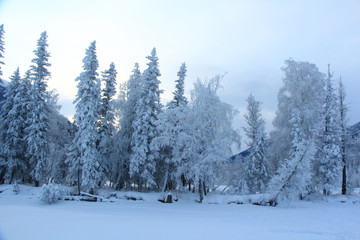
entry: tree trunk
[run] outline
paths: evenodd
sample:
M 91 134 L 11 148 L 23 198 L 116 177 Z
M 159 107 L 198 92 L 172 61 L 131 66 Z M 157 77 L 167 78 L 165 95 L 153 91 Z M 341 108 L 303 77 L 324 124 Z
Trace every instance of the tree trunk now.
M 323 189 L 323 195 L 329 196 L 330 194 L 330 190 L 326 189 Z
M 0 184 L 4 184 L 5 183 L 5 179 L 4 176 L 5 178 L 5 173 L 6 169 L 7 168 L 3 167 L 1 168 L 0 169 Z
M 199 203 L 202 203 L 204 198 L 203 184 L 201 179 L 199 179 L 199 190 L 198 188 L 199 196 Z
M 347 193 L 347 176 L 346 169 L 346 165 L 344 164 L 342 172 L 342 195 L 346 195 Z
M 77 180 L 78 194 L 80 197 L 81 187 L 81 181 L 80 183 L 81 172 L 82 171 L 78 170 L 78 177 L 77 175 L 78 179 Z
M 181 180 L 183 187 L 185 187 L 187 183 L 186 179 L 184 174 L 181 174 Z
M 347 180 L 346 163 L 345 148 L 345 144 L 344 137 L 343 138 L 341 141 L 341 155 L 343 164 L 342 175 L 342 195 L 346 195 L 347 191 Z
M 162 189 L 161 190 L 162 194 L 163 193 L 165 192 L 168 180 L 168 173 L 169 171 L 167 166 L 165 173 L 165 176 Z

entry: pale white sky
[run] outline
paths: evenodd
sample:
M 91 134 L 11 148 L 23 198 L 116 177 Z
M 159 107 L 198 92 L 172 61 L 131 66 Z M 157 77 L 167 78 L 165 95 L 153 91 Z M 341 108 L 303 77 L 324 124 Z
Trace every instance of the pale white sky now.
M 234 124 L 236 128 L 242 127 L 246 104 L 245 99 L 251 92 L 259 100 L 263 102 L 263 114 L 267 122 L 267 129 L 271 130 L 271 123 L 277 108 L 277 93 L 282 84 L 282 73 L 280 69 L 288 58 L 315 63 L 323 72 L 327 72 L 327 63 L 331 64 L 335 79 L 341 75 L 347 91 L 347 100 L 350 109 L 349 116 L 351 124 L 360 121 L 360 98 L 358 94 L 360 87 L 360 0 L 279 0 L 275 1 L 259 0 L 248 1 L 226 0 L 187 0 L 177 1 L 155 0 L 31 0 L 0 0 L 0 24 L 4 23 L 6 51 L 5 55 L 4 78 L 9 78 L 18 66 L 23 74 L 29 68 L 35 47 L 41 32 L 47 30 L 48 36 L 52 77 L 48 87 L 57 89 L 60 94 L 63 115 L 72 115 L 75 108 L 71 105 L 76 93 L 76 84 L 74 80 L 82 70 L 82 62 L 85 52 L 91 41 L 96 40 L 100 66 L 99 72 L 107 68 L 113 60 L 118 70 L 118 83 L 128 79 L 135 62 L 139 62 L 142 71 L 146 66 L 146 57 L 153 47 L 157 48 L 160 65 L 162 87 L 165 91 L 163 99 L 170 99 L 175 84 L 176 74 L 182 62 L 188 65 L 188 75 L 186 85 L 187 95 L 198 77 L 203 79 L 227 72 L 220 95 L 223 100 L 238 108 L 240 112 Z

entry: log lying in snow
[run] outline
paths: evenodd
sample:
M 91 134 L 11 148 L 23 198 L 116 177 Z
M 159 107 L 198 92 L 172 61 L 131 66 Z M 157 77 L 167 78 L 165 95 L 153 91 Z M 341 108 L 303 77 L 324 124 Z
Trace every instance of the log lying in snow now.
M 122 197 L 119 198 L 122 199 L 137 201 L 144 201 L 144 199 L 140 196 L 134 197 L 136 196 L 129 195 L 125 195 Z
M 229 204 L 237 204 L 240 205 L 245 203 L 242 201 L 236 200 L 234 201 L 230 201 L 226 203 Z
M 84 201 L 97 202 L 102 202 L 104 198 L 100 196 L 91 194 L 84 192 L 80 192 L 80 196 L 82 197 L 86 197 L 84 198 L 80 198 L 80 201 Z
M 265 200 L 257 202 L 252 202 L 253 205 L 262 206 L 276 206 L 278 204 L 276 200 L 274 199 L 268 199 L 270 200 Z
M 63 198 L 63 200 L 68 201 L 80 201 L 97 202 L 101 202 L 105 199 L 101 196 L 95 195 L 84 192 L 80 192 L 80 196 L 67 196 Z

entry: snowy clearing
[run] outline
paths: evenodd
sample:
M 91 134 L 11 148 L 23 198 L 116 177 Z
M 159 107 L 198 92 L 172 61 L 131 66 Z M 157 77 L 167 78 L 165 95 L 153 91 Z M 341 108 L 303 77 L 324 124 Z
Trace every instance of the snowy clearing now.
M 97 202 L 63 201 L 50 205 L 42 203 L 39 196 L 40 189 L 21 185 L 19 195 L 14 195 L 12 185 L 0 185 L 0 240 L 33 239 L 41 240 L 46 239 L 156 239 L 217 239 L 232 239 L 253 240 L 266 239 L 287 240 L 322 239 L 326 240 L 341 239 L 360 239 L 360 227 L 359 223 L 360 209 L 360 200 L 358 196 L 334 196 L 307 201 L 301 201 L 284 206 L 272 207 L 255 206 L 250 204 L 227 204 L 227 202 L 236 200 L 236 196 L 222 196 L 218 195 L 208 196 L 203 204 L 195 203 L 196 195 L 179 195 L 179 201 L 172 204 L 164 204 L 157 201 L 160 193 L 117 193 L 123 196 L 131 194 L 142 197 L 144 201 L 134 201 L 122 199 L 115 199 L 111 202 Z

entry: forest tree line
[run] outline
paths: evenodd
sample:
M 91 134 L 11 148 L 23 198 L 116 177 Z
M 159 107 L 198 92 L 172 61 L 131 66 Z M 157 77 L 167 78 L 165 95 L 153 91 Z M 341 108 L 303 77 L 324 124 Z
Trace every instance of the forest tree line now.
M 155 47 L 148 57 L 147 68 L 142 72 L 137 62 L 129 79 L 118 87 L 116 81 L 117 71 L 114 63 L 99 73 L 95 41 L 86 49 L 82 71 L 76 79 L 77 87 L 74 123 L 60 115 L 56 92 L 47 90 L 47 82 L 51 77 L 47 33 L 43 32 L 38 40 L 30 69 L 23 76 L 17 68 L 5 88 L 5 100 L 1 103 L 0 124 L 0 183 L 30 183 L 37 186 L 50 182 L 75 186 L 78 192 L 96 193 L 99 188 L 108 187 L 120 190 L 159 191 L 197 191 L 201 202 L 206 194 L 222 186 L 222 192 L 244 194 L 271 193 L 275 197 L 297 198 L 312 192 L 321 192 L 328 195 L 340 188 L 343 194 L 350 193 L 349 189 L 360 187 L 359 166 L 359 134 L 350 134 L 347 130 L 347 107 L 345 99 L 346 94 L 341 79 L 335 83 L 330 65 L 326 74 L 320 72 L 315 64 L 290 59 L 285 61 L 283 84 L 278 94 L 278 108 L 273 124 L 274 130 L 267 135 L 261 111 L 261 103 L 251 94 L 247 99 L 246 125 L 243 129 L 248 139 L 248 156 L 237 155 L 232 157 L 231 146 L 240 144 L 240 135 L 232 126 L 233 119 L 238 112 L 234 107 L 222 101 L 217 94 L 224 76 L 218 75 L 206 81 L 196 80 L 189 100 L 184 94 L 187 66 L 183 63 L 178 71 L 172 100 L 165 105 L 161 104 L 159 61 Z M 0 24 L 0 80 L 5 49 L 4 26 Z

